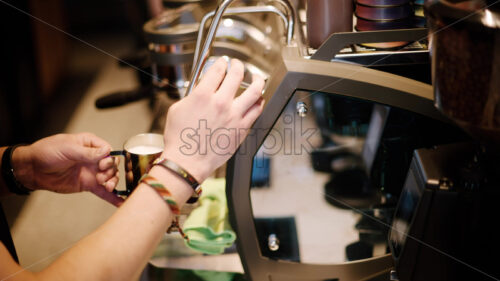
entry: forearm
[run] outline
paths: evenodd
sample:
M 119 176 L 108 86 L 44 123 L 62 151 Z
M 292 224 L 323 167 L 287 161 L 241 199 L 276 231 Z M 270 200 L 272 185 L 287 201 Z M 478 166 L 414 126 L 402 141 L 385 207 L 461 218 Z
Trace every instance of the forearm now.
M 85 238 L 80 241 L 44 271 L 40 272 L 37 277 L 43 280 L 129 280 L 137 276 L 144 267 L 172 220 L 172 212 L 162 198 L 150 187 L 141 183 L 134 192 L 106 223 Z M 160 167 L 154 167 L 150 173 L 164 184 L 172 192 L 178 203 L 184 203 L 189 197 L 192 191 L 188 185 L 171 173 Z
M 140 184 L 133 195 L 125 202 L 107 222 L 72 247 L 43 271 L 36 273 L 25 271 L 18 265 L 14 261 L 5 249 L 0 249 L 0 281 L 7 277 L 11 280 L 55 281 L 62 280 L 94 280 L 98 281 L 119 280 L 131 280 L 140 273 L 166 229 L 172 217 L 171 213 L 167 206 L 154 190 L 147 186 Z

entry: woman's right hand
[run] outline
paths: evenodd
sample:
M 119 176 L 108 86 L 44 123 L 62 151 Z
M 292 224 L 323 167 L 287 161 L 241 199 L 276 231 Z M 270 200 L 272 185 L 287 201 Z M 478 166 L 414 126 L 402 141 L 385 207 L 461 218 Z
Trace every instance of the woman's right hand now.
M 227 64 L 223 58 L 219 58 L 208 70 L 190 95 L 171 106 L 168 112 L 164 134 L 165 142 L 165 149 L 162 156 L 175 162 L 186 169 L 201 183 L 206 178 L 217 168 L 223 164 L 231 157 L 247 135 L 250 127 L 261 113 L 264 105 L 264 101 L 261 94 L 264 86 L 264 81 L 262 77 L 254 76 L 252 84 L 239 96 L 234 97 L 243 79 L 244 67 L 240 61 L 233 59 L 229 70 L 226 74 Z

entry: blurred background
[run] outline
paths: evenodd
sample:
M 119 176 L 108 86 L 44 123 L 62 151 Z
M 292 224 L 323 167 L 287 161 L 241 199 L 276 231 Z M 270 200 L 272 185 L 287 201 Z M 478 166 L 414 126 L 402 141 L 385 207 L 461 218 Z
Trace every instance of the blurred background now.
M 0 117 L 2 128 L 0 135 L 0 145 L 31 141 L 63 130 L 69 118 L 96 74 L 106 60 L 107 53 L 118 58 L 145 44 L 141 34 L 142 25 L 148 18 L 147 1 L 126 1 L 116 0 L 104 1 L 90 0 L 86 1 L 80 0 L 1 0 L 0 5 L 0 29 L 1 39 L 0 53 L 2 65 L 0 79 Z

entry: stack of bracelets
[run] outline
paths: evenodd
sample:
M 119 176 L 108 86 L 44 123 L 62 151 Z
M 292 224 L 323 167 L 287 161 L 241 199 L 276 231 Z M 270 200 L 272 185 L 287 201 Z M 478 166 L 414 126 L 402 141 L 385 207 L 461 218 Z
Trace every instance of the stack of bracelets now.
M 144 183 L 156 190 L 161 197 L 163 198 L 168 205 L 174 215 L 171 226 L 168 228 L 167 233 L 177 231 L 181 234 L 184 239 L 189 240 L 182 230 L 179 224 L 179 220 L 180 210 L 179 206 L 175 200 L 172 196 L 171 192 L 161 183 L 149 174 L 144 174 L 140 180 L 141 183 Z M 161 157 L 156 159 L 153 163 L 153 165 L 158 165 L 163 167 L 179 176 L 189 184 L 193 190 L 193 196 L 186 203 L 195 203 L 198 199 L 201 194 L 202 190 L 201 185 L 197 182 L 195 178 L 184 169 L 175 163 L 167 159 Z

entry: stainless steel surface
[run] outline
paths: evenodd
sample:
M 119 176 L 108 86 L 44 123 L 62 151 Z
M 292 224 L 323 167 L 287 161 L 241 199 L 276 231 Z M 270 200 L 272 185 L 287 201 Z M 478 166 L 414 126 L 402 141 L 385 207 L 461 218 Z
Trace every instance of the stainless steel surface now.
M 397 272 L 395 270 L 391 270 L 390 273 L 390 281 L 399 281 L 399 279 L 397 275 Z
M 194 64 L 193 69 L 187 90 L 185 95 L 187 95 L 191 92 L 199 77 L 204 64 L 208 58 L 209 52 L 218 27 L 223 14 L 228 7 L 234 0 L 224 0 L 217 8 L 214 13 L 214 17 L 208 31 L 207 36 L 197 60 Z M 290 45 L 293 37 L 294 28 L 295 12 L 291 4 L 286 0 L 274 0 L 288 9 L 288 25 L 287 40 L 287 44 Z
M 168 44 L 179 43 L 188 41 L 193 42 L 196 40 L 196 33 L 198 29 L 198 22 L 201 18 L 201 16 L 204 12 L 202 7 L 197 4 L 189 4 L 173 9 L 166 9 L 158 16 L 150 20 L 144 24 L 143 29 L 146 42 L 161 44 Z
M 279 244 L 280 242 L 276 234 L 270 234 L 268 238 L 268 246 L 269 250 L 274 251 L 280 250 L 279 249 Z
M 247 22 L 244 19 L 228 18 L 223 20 L 217 32 L 217 41 L 214 43 L 209 56 L 202 69 L 202 74 L 210 62 L 217 57 L 223 56 L 227 58 L 227 62 L 230 63 L 230 58 L 234 58 L 238 59 L 248 66 L 248 70 L 252 73 L 257 73 L 266 78 L 269 76 L 275 66 L 274 62 L 279 59 L 280 51 L 280 46 L 276 39 L 279 35 L 275 31 L 279 29 L 261 30 L 261 26 L 257 27 Z
M 206 22 L 214 13 L 213 11 L 203 18 L 201 25 L 196 23 L 197 29 L 200 25 L 199 39 L 196 43 L 191 33 L 192 24 L 186 30 L 186 24 L 177 25 L 156 32 L 164 37 L 154 37 L 159 43 L 149 43 L 150 56 L 153 63 L 152 70 L 154 75 L 153 84 L 162 89 L 172 98 L 178 98 L 183 96 L 189 84 L 189 76 L 192 70 L 193 53 L 196 60 L 203 37 L 203 28 Z M 279 35 L 272 28 L 261 30 L 262 26 L 256 26 L 241 18 L 226 18 L 217 30 L 216 37 L 217 42 L 213 46 L 211 59 L 218 55 L 223 54 L 239 59 L 244 62 L 247 70 L 252 74 L 256 73 L 267 79 L 272 65 L 271 60 L 279 55 L 279 48 L 275 38 Z M 269 11 L 279 14 L 285 25 L 289 24 L 286 17 L 280 10 L 273 6 L 262 6 L 255 9 L 251 7 L 228 8 L 227 14 Z M 177 36 L 185 29 L 187 33 L 185 38 Z M 149 22 L 147 32 L 152 33 L 151 22 Z M 245 83 L 244 88 L 251 83 L 251 77 Z M 261 25 L 266 23 L 257 21 Z M 167 38 L 173 39 L 171 43 Z M 170 30 L 172 34 L 165 31 Z M 209 65 L 208 61 L 205 66 Z
M 153 77 L 152 82 L 156 87 L 156 91 L 163 91 L 174 99 L 184 95 L 192 64 L 192 58 L 196 42 L 196 37 L 199 24 L 196 20 L 202 17 L 203 9 L 197 4 L 188 4 L 175 9 L 167 9 L 159 16 L 150 20 L 144 24 L 143 29 L 145 38 L 148 43 L 149 57 L 150 57 Z
M 308 109 L 305 103 L 301 101 L 298 101 L 296 107 L 297 115 L 301 117 L 306 117 L 308 112 Z
M 148 46 L 152 63 L 152 75 L 153 73 L 152 83 L 159 88 L 166 88 L 168 94 L 175 97 L 182 96 L 188 83 L 187 83 L 191 69 L 191 63 L 189 59 L 183 61 L 182 57 L 189 57 L 194 53 L 195 42 L 186 41 L 186 42 L 171 44 L 158 44 L 150 43 Z
M 188 84 L 190 64 L 168 65 L 160 65 L 152 64 L 152 72 L 153 76 L 152 83 L 154 85 L 159 89 L 165 89 L 168 95 L 173 98 L 177 98 L 183 95 Z
M 286 40 L 286 44 L 291 47 L 295 29 L 295 21 L 297 20 L 296 13 L 294 8 L 289 0 L 267 0 L 271 3 L 275 2 L 279 4 L 287 11 L 288 22 Z
M 131 194 L 138 184 L 141 177 L 152 167 L 152 163 L 156 158 L 160 156 L 163 150 L 164 144 L 163 136 L 161 134 L 149 133 L 134 135 L 126 141 L 123 146 L 123 151 L 119 151 L 119 153 L 111 152 L 111 155 L 121 155 L 125 157 L 125 161 L 123 161 L 125 169 L 125 175 L 126 189 L 125 191 L 117 190 L 117 194 L 127 196 Z
M 280 10 L 273 6 L 256 6 L 252 7 L 244 7 L 228 8 L 224 14 L 227 15 L 248 14 L 253 13 L 274 13 L 278 15 L 282 19 L 285 26 L 288 30 L 289 23 L 287 18 Z M 200 23 L 194 55 L 193 62 L 193 67 L 191 71 L 194 71 L 194 66 L 198 59 L 200 51 L 200 46 L 203 39 L 203 35 L 205 26 L 207 21 L 215 15 L 215 11 L 211 11 L 204 16 Z

